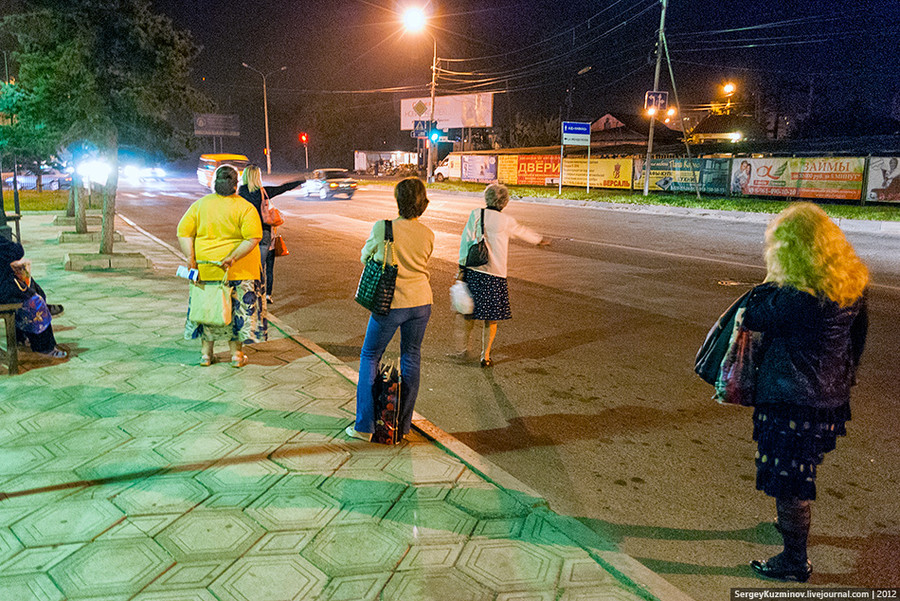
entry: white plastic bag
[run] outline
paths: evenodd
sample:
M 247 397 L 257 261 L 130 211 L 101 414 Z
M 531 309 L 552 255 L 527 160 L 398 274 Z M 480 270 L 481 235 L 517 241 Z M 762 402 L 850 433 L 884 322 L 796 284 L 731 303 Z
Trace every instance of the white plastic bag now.
M 470 314 L 474 312 L 474 302 L 467 284 L 461 280 L 457 280 L 450 288 L 451 305 L 454 311 L 461 314 L 466 315 Z

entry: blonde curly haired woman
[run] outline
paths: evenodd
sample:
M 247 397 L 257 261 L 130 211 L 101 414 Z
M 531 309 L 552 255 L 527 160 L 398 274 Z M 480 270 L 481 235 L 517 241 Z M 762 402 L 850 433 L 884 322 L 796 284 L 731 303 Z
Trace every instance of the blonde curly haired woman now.
M 827 452 L 834 450 L 837 436 L 846 435 L 845 422 L 850 419 L 850 395 L 865 342 L 868 325 L 866 292 L 869 280 L 868 271 L 838 226 L 815 204 L 803 202 L 790 205 L 769 224 L 765 236 L 766 282 L 751 290 L 742 324 L 752 331 L 762 332 L 763 350 L 756 387 L 753 436 L 758 446 L 756 488 L 776 499 L 777 525 L 784 542 L 784 551 L 767 560 L 750 562 L 754 571 L 768 578 L 805 582 L 813 570 L 807 556 L 807 542 L 811 520 L 810 501 L 816 499 L 816 470 Z

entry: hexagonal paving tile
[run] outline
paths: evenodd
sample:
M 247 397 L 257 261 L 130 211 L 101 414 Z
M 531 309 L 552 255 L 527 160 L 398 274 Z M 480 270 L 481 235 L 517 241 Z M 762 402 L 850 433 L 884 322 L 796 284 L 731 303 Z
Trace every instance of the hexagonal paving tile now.
M 322 590 L 327 580 L 327 576 L 301 557 L 294 555 L 286 556 L 254 556 L 241 558 L 236 562 L 208 588 L 222 601 L 298 601 L 315 598 Z
M 0 573 L 7 576 L 11 575 L 26 574 L 45 571 L 57 564 L 61 560 L 70 555 L 83 546 L 80 542 L 75 544 L 58 545 L 25 549 L 10 559 L 0 564 Z M 0 585 L 0 591 L 2 591 L 2 585 Z
M 620 587 L 606 586 L 607 587 L 570 588 L 565 590 L 563 594 L 559 597 L 559 601 L 641 601 L 641 597 Z
M 179 561 L 198 561 L 208 559 L 235 558 L 247 551 L 264 533 L 263 529 L 237 509 L 232 511 L 222 510 L 215 511 L 203 510 L 195 510 L 185 515 L 156 536 L 156 540 Z
M 419 542 L 428 543 L 451 541 L 455 541 L 470 535 L 476 523 L 476 519 L 456 508 L 443 502 L 426 502 L 418 503 L 400 502 L 395 505 L 384 518 L 383 523 L 397 532 L 406 540 L 414 539 Z
M 50 575 L 68 597 L 135 594 L 173 564 L 174 560 L 158 545 L 151 539 L 136 539 L 97 541 L 80 549 L 50 570 Z
M 571 558 L 564 559 L 560 580 L 560 586 L 564 588 L 571 587 L 577 587 L 602 586 L 615 583 L 613 576 L 592 559 L 585 552 L 585 557 Z
M 358 503 L 362 501 L 371 502 L 392 502 L 399 499 L 408 486 L 404 483 L 396 480 L 380 471 L 350 471 L 341 469 L 321 484 L 320 488 L 329 495 L 339 500 L 344 504 Z
M 170 513 L 166 514 L 142 515 L 130 516 L 115 526 L 101 535 L 97 540 L 114 540 L 126 538 L 139 538 L 154 537 L 160 532 L 184 514 L 182 513 Z
M 288 471 L 283 468 L 267 460 L 236 463 L 221 463 L 214 467 L 206 470 L 196 476 L 196 479 L 214 492 L 226 491 L 237 489 L 244 490 L 249 489 L 266 490 L 281 478 Z
M 347 461 L 350 456 L 350 450 L 344 445 L 337 443 L 331 444 L 325 443 L 317 445 L 305 444 L 297 444 L 292 442 L 281 446 L 270 456 L 270 460 L 294 472 L 331 474 Z
M 426 545 L 413 545 L 396 570 L 430 570 L 453 567 L 465 544 L 461 542 L 441 543 Z
M 297 553 L 307 545 L 317 534 L 317 530 L 293 530 L 285 532 L 270 532 L 263 536 L 247 554 L 250 555 L 285 555 L 291 553 Z
M 519 592 L 503 593 L 498 595 L 496 601 L 556 601 L 557 595 L 557 591 L 517 591 Z
M 457 487 L 449 493 L 447 500 L 467 512 L 482 519 L 497 518 L 507 518 L 517 516 L 524 516 L 530 512 L 530 508 L 519 502 L 510 494 L 498 487 L 484 488 L 483 487 Z
M 78 467 L 74 471 L 80 477 L 86 479 L 94 479 L 113 478 L 126 476 L 131 477 L 146 476 L 156 472 L 160 469 L 170 465 L 163 457 L 149 449 L 144 449 L 137 446 L 132 447 L 128 442 L 127 444 L 102 455 Z
M 352 524 L 343 526 L 327 527 L 300 553 L 330 576 L 343 576 L 362 573 L 392 571 L 407 552 L 408 546 L 401 542 L 386 529 L 376 524 Z
M 207 589 L 193 589 L 191 590 L 165 591 L 144 592 L 130 600 L 132 601 L 218 601 Z
M 63 601 L 64 595 L 45 574 L 26 574 L 22 575 L 0 575 L 0 601 Z
M 42 546 L 67 543 L 88 542 L 124 518 L 124 514 L 107 500 L 88 500 L 70 501 L 66 500 L 50 505 L 24 518 L 12 526 L 12 530 L 26 546 Z
M 156 452 L 166 459 L 172 462 L 182 462 L 215 461 L 227 455 L 235 450 L 240 446 L 238 442 L 223 433 L 190 431 L 175 437 L 156 447 Z
M 53 454 L 47 449 L 39 445 L 34 446 L 8 447 L 0 448 L 0 475 L 16 475 L 25 473 L 45 463 L 53 458 Z
M 146 514 L 173 513 L 184 513 L 200 503 L 210 495 L 209 491 L 193 478 L 185 475 L 165 476 L 149 478 L 140 482 L 120 493 L 113 498 L 113 503 L 131 517 Z
M 13 556 L 24 548 L 23 547 L 17 538 L 13 534 L 9 528 L 0 528 L 0 562 L 2 562 Z
M 382 589 L 391 576 L 390 572 L 380 574 L 362 574 L 333 578 L 329 583 L 322 596 L 323 601 L 376 601 Z
M 488 601 L 494 598 L 494 593 L 453 568 L 444 570 L 419 570 L 396 572 L 385 587 L 381 599 L 385 601 L 407 601 L 413 599 L 417 601 L 446 601 L 452 598 L 453 601 Z M 448 593 L 453 596 L 448 598 Z
M 450 483 L 455 481 L 465 468 L 459 461 L 432 447 L 421 447 L 417 449 L 410 449 L 391 460 L 384 470 L 404 481 L 419 485 L 445 482 Z
M 458 568 L 480 582 L 498 591 L 551 589 L 556 587 L 563 561 L 537 545 L 517 540 L 472 540 L 466 546 L 457 563 Z
M 273 531 L 319 528 L 328 523 L 339 511 L 340 505 L 337 501 L 317 489 L 311 488 L 273 488 L 256 500 L 245 512 L 266 528 Z
M 257 443 L 261 442 L 284 443 L 297 435 L 297 431 L 287 426 L 280 411 L 263 410 L 254 414 L 253 418 L 244 420 L 225 430 L 225 434 L 242 443 Z
M 159 591 L 169 591 L 187 589 L 204 589 L 226 570 L 230 562 L 219 559 L 210 559 L 203 561 L 184 562 L 179 561 L 153 582 L 146 590 Z
M 163 435 L 170 436 L 180 434 L 199 424 L 200 420 L 194 416 L 183 413 L 152 412 L 140 415 L 121 424 L 120 428 L 125 432 L 134 436 L 148 436 Z
M 278 386 L 271 388 L 247 398 L 247 403 L 266 409 L 280 411 L 296 411 L 304 406 L 313 400 L 311 396 L 295 390 L 292 382 L 290 385 L 282 386 Z M 266 377 L 270 378 L 274 374 L 270 374 Z
M 95 456 L 106 452 L 126 442 L 132 438 L 126 433 L 116 428 L 104 429 L 89 428 L 71 431 L 57 436 L 56 440 L 47 443 L 46 447 L 58 456 L 73 455 L 82 455 Z

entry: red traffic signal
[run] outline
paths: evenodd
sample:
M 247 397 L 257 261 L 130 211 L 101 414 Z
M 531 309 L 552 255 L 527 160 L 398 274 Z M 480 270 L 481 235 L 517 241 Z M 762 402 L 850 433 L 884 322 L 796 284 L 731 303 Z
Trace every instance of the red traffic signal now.
M 308 144 L 308 137 L 307 133 L 303 132 L 302 131 L 299 135 L 299 141 L 304 144 Z

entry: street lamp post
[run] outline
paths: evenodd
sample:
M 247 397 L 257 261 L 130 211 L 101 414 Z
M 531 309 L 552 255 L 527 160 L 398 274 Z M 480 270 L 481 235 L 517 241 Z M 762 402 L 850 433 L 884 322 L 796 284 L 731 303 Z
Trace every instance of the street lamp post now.
M 667 0 L 661 0 L 661 13 L 657 51 L 653 91 L 658 92 L 661 64 L 661 60 L 665 35 L 664 31 Z M 654 110 L 650 115 L 650 125 L 648 137 L 647 153 L 644 168 L 643 196 L 648 196 L 649 192 L 650 166 L 653 147 L 656 114 Z
M 246 63 L 242 63 L 242 66 L 251 70 L 261 75 L 263 82 L 264 117 L 265 129 L 265 141 L 266 143 L 265 150 L 267 165 L 267 174 L 271 174 L 271 155 L 267 103 L 267 89 L 266 80 L 269 75 L 286 70 L 287 66 L 283 66 L 280 68 L 268 73 L 264 73 L 252 67 Z
M 404 25 L 406 29 L 412 32 L 423 32 L 432 38 L 433 44 L 432 78 L 430 85 L 431 106 L 429 126 L 429 130 L 434 127 L 435 117 L 436 78 L 437 66 L 437 44 L 435 36 L 428 31 L 426 27 L 426 18 L 421 9 L 411 8 L 406 11 L 403 16 Z M 428 144 L 427 165 L 427 183 L 433 183 L 433 175 L 436 140 L 431 140 L 431 130 L 426 139 Z

